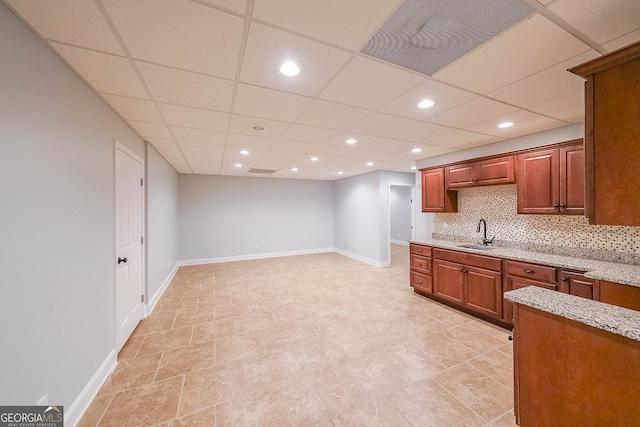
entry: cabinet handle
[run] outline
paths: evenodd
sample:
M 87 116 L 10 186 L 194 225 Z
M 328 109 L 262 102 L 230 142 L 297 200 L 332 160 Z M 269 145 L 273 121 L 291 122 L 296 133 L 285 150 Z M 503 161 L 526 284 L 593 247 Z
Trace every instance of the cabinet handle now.
M 564 282 L 568 281 L 568 278 L 567 277 L 563 277 L 562 280 L 562 281 L 566 281 Z
M 417 249 L 418 252 L 422 252 L 422 249 Z
M 526 273 L 533 274 L 534 272 L 534 271 L 529 269 L 525 269 L 524 272 Z
M 562 208 L 566 208 L 566 205 L 564 204 L 560 204 L 561 209 Z
M 464 268 L 462 266 L 459 270 L 459 272 L 464 272 Z
M 558 206 L 557 202 L 556 204 L 555 202 L 553 205 L 554 208 L 557 208 Z

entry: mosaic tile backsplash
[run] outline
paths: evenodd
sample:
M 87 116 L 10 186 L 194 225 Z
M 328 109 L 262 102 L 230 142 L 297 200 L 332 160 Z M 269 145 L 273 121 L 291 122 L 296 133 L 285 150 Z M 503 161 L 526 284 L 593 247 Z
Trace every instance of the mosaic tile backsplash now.
M 458 191 L 458 213 L 435 214 L 434 229 L 434 238 L 465 241 L 482 239 L 480 233 L 476 233 L 477 222 L 483 217 L 487 222 L 487 237 L 495 236 L 495 245 L 511 246 L 529 250 L 636 264 L 640 265 L 640 227 L 589 225 L 587 219 L 581 216 L 559 215 L 527 215 L 517 214 L 516 185 L 502 185 L 462 189 Z

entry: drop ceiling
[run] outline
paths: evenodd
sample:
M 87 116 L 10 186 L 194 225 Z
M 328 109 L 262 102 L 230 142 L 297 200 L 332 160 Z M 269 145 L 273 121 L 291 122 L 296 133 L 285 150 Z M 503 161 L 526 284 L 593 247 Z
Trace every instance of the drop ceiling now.
M 180 173 L 245 176 L 265 176 L 248 172 L 252 169 L 276 170 L 270 177 L 333 180 L 377 170 L 409 172 L 417 160 L 584 121 L 583 80 L 565 69 L 640 40 L 640 4 L 639 0 L 513 0 L 528 5 L 533 12 L 429 76 L 360 52 L 405 1 L 387 0 L 2 0 L 36 33 Z M 278 71 L 281 64 L 290 59 L 302 69 L 296 77 L 286 77 Z M 481 0 L 456 0 L 454 5 L 464 11 L 466 2 L 476 4 Z M 424 98 L 436 102 L 430 109 L 416 108 Z M 503 121 L 514 121 L 513 127 L 502 129 L 496 126 Z M 427 8 L 437 0 L 412 1 Z M 348 138 L 357 139 L 356 144 L 346 144 Z

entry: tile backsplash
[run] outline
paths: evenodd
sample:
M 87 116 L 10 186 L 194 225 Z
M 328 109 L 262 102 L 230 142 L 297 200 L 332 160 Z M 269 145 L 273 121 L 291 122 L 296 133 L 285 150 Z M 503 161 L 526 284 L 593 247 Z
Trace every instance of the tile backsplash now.
M 629 263 L 640 264 L 640 227 L 589 225 L 587 219 L 581 216 L 561 215 L 527 215 L 517 214 L 516 185 L 503 185 L 458 189 L 458 213 L 436 214 L 434 224 L 434 237 L 452 240 L 481 240 L 481 234 L 476 232 L 476 226 L 481 217 L 487 221 L 487 236 L 494 237 L 496 245 L 518 247 L 524 249 Z

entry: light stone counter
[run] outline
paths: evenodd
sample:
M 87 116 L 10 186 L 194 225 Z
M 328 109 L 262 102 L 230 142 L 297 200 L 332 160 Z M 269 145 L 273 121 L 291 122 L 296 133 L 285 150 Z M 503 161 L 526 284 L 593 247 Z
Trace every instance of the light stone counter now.
M 534 286 L 505 292 L 504 296 L 507 300 L 575 321 L 638 341 L 640 341 L 640 311 L 632 310 L 595 301 Z
M 431 239 L 426 239 L 419 241 L 411 241 L 411 243 L 421 244 L 439 248 L 455 250 L 507 259 L 541 264 L 560 268 L 584 271 L 586 277 L 614 282 L 640 288 L 640 266 L 613 262 L 603 261 L 530 251 L 502 246 L 488 246 L 492 249 L 486 250 L 459 247 L 465 242 Z

